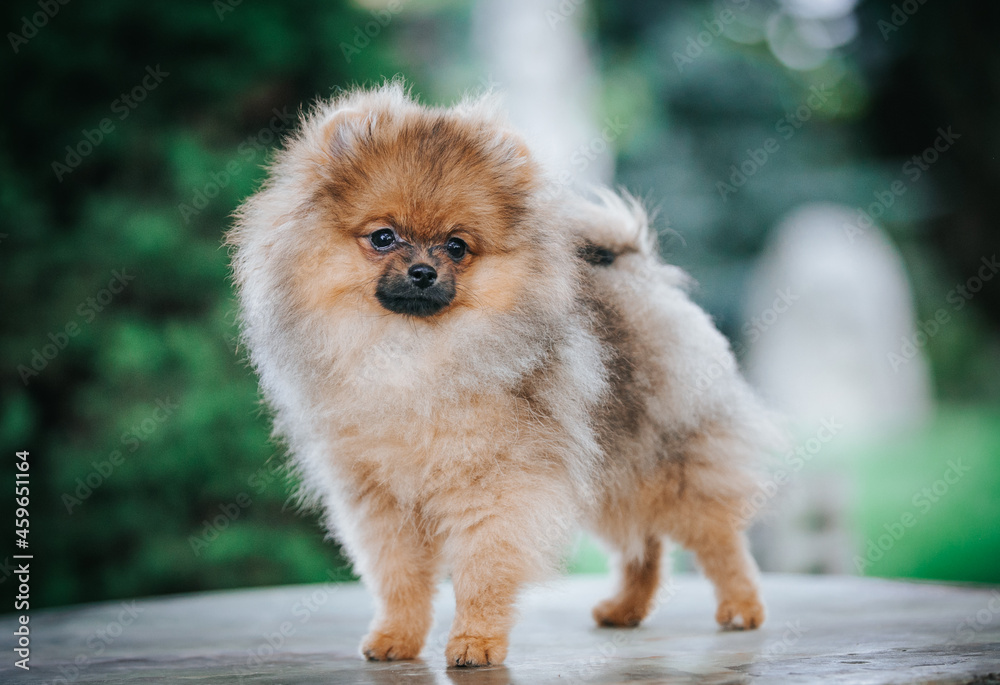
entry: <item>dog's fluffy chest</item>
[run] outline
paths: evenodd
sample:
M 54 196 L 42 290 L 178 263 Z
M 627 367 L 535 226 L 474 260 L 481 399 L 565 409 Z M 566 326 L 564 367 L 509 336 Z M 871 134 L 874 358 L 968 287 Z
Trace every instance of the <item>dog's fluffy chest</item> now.
M 528 443 L 540 437 L 538 422 L 530 417 L 528 404 L 512 396 L 500 394 L 467 400 L 461 405 L 438 399 L 440 406 L 417 407 L 403 404 L 371 413 L 368 420 L 335 423 L 331 428 L 331 457 L 335 471 L 348 487 L 362 491 L 374 486 L 389 489 L 400 504 L 413 505 L 433 497 L 436 492 L 481 481 L 491 472 L 514 468 L 529 450 Z M 412 393 L 402 395 L 411 401 Z

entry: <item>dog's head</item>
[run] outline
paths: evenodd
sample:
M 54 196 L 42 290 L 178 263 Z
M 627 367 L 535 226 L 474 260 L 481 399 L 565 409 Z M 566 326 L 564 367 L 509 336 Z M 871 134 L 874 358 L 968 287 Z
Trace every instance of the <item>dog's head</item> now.
M 305 225 L 292 279 L 297 292 L 311 308 L 349 307 L 364 312 L 431 320 L 468 308 L 508 309 L 532 286 L 532 274 L 545 269 L 545 251 L 535 210 L 539 174 L 525 144 L 494 115 L 488 102 L 478 101 L 448 109 L 432 109 L 413 103 L 398 87 L 390 86 L 379 90 L 359 92 L 314 112 L 275 168 L 276 172 L 290 171 L 309 198 L 299 207 L 297 224 Z

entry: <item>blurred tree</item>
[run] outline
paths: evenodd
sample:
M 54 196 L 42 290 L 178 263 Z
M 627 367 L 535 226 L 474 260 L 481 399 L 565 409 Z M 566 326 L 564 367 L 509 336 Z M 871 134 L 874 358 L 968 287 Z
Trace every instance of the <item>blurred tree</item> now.
M 985 265 L 1000 257 L 1000 210 L 994 194 L 1000 182 L 1000 60 L 996 39 L 982 28 L 1000 22 L 1000 6 L 987 0 L 976 0 L 958 5 L 919 4 L 919 13 L 908 14 L 897 2 L 869 2 L 862 6 L 863 24 L 877 29 L 867 33 L 872 58 L 866 61 L 866 71 L 875 87 L 870 119 L 872 148 L 886 158 L 909 159 L 932 144 L 937 128 L 951 129 L 960 137 L 943 162 L 932 169 L 935 191 L 915 237 L 932 287 L 921 292 L 924 318 L 931 316 L 939 307 L 954 308 L 957 301 L 947 299 L 953 288 L 964 285 Z M 979 292 L 971 293 L 962 330 L 949 332 L 930 348 L 937 368 L 937 380 L 945 397 L 1000 399 L 1000 281 L 991 278 Z
M 31 606 L 179 591 L 348 577 L 336 547 L 325 540 L 315 516 L 300 516 L 290 501 L 281 452 L 268 440 L 268 422 L 257 404 L 256 381 L 236 346 L 235 308 L 228 280 L 228 255 L 220 245 L 231 212 L 259 181 L 269 152 L 294 123 L 299 105 L 357 83 L 394 75 L 397 69 L 390 56 L 392 22 L 341 2 L 242 3 L 238 0 L 196 2 L 111 2 L 95 5 L 50 3 L 49 16 L 34 2 L 6 3 L 0 12 L 9 43 L 0 80 L 6 101 L 0 147 L 0 192 L 4 217 L 0 249 L 3 261 L 3 411 L 0 433 L 7 450 L 31 449 L 31 551 L 35 556 Z M 13 496 L 2 498 L 3 511 L 11 511 Z
M 984 27 L 1000 10 L 985 0 L 956 6 L 887 1 L 816 3 L 794 0 L 690 0 L 668 3 L 634 0 L 612 2 L 596 1 L 596 28 L 606 86 L 606 107 L 632 125 L 619 142 L 619 181 L 663 207 L 662 244 L 670 259 L 688 268 L 703 285 L 697 295 L 740 349 L 745 279 L 769 232 L 786 212 L 807 201 L 834 201 L 864 212 L 894 180 L 905 181 L 909 192 L 884 208 L 877 219 L 901 248 L 911 273 L 921 321 L 945 306 L 955 321 L 927 343 L 939 392 L 945 400 L 1000 400 L 1000 288 L 989 285 L 959 309 L 946 300 L 953 287 L 965 283 L 1000 246 L 1000 217 L 991 192 L 1000 180 L 1000 134 L 997 129 L 1000 52 Z M 962 137 L 916 180 L 903 166 L 916 155 L 921 155 L 949 125 Z

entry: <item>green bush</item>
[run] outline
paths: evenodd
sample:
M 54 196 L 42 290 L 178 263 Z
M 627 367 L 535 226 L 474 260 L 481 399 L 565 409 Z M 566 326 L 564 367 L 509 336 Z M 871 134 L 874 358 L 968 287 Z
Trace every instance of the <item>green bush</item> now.
M 349 577 L 344 561 L 313 515 L 302 516 L 290 500 L 291 485 L 278 469 L 284 457 L 268 437 L 268 418 L 258 402 L 255 379 L 236 346 L 235 306 L 228 278 L 228 253 L 220 245 L 232 211 L 260 180 L 267 155 L 288 128 L 299 104 L 350 85 L 393 76 L 397 69 L 389 57 L 392 26 L 346 62 L 340 46 L 371 16 L 348 4 L 295 1 L 280 3 L 135 3 L 67 4 L 12 56 L 13 66 L 0 75 L 7 98 L 0 169 L 5 235 L 0 242 L 4 263 L 3 410 L 0 434 L 7 449 L 30 449 L 32 500 L 29 551 L 35 554 L 32 607 L 147 594 Z M 7 3 L 3 26 L 18 27 L 35 5 Z M 192 543 L 218 515 L 226 527 L 204 548 Z M 240 493 L 253 502 L 245 508 L 234 504 Z

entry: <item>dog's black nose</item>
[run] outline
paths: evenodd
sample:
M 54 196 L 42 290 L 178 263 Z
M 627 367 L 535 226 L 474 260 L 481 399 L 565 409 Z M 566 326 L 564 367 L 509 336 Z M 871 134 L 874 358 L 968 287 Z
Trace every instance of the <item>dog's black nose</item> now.
M 425 289 L 431 286 L 435 283 L 437 276 L 436 270 L 431 266 L 427 264 L 415 264 L 409 268 L 408 273 L 413 284 L 418 288 Z

